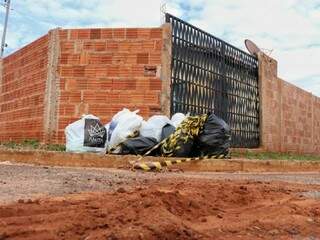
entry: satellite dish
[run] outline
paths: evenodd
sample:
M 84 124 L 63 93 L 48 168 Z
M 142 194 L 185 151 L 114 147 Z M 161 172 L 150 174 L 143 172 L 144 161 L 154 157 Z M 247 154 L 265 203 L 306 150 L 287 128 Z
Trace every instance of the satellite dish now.
M 257 56 L 258 53 L 262 51 L 260 49 L 254 42 L 250 41 L 252 40 L 246 39 L 244 42 L 247 49 L 251 55 Z

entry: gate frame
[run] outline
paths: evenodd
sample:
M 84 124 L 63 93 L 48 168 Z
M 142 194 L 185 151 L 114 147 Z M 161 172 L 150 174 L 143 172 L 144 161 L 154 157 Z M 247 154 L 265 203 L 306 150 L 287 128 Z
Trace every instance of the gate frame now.
M 229 79 L 232 87 L 239 85 L 243 88 L 243 85 L 249 85 L 240 91 L 244 92 L 246 89 L 250 89 L 252 95 L 257 97 L 252 106 L 248 101 L 249 97 L 241 95 L 236 95 L 236 92 L 221 91 L 227 87 L 220 86 L 222 89 L 215 90 L 214 94 L 220 93 L 222 98 L 213 105 L 215 105 L 214 109 L 220 110 L 225 119 L 235 115 L 236 120 L 240 118 L 244 114 L 240 112 L 229 110 L 225 112 L 221 111 L 224 100 L 222 95 L 231 96 L 235 99 L 242 99 L 249 105 L 243 105 L 249 107 L 253 107 L 253 111 L 257 111 L 257 115 L 247 115 L 245 120 L 239 122 L 244 124 L 247 119 L 254 118 L 253 123 L 256 126 L 251 129 L 245 128 L 235 128 L 243 133 L 239 135 L 239 139 L 234 142 L 236 148 L 259 148 L 261 145 L 262 132 L 261 131 L 261 103 L 260 74 L 259 59 L 228 43 L 174 16 L 170 14 L 166 13 L 166 23 L 162 25 L 164 30 L 164 34 L 163 53 L 162 58 L 163 62 L 162 71 L 162 87 L 163 92 L 161 96 L 161 102 L 163 113 L 169 116 L 173 114 L 173 99 L 172 77 L 173 62 L 172 58 L 173 44 L 173 32 L 171 19 L 175 20 L 182 23 L 211 38 L 211 37 L 218 42 L 222 53 L 228 50 L 230 55 L 221 54 L 221 57 L 229 56 L 231 60 L 228 63 L 232 71 L 235 71 L 235 67 L 232 66 L 235 56 L 239 56 L 243 60 L 238 63 L 240 64 L 247 63 L 250 67 L 251 63 L 257 66 L 252 68 L 246 66 L 240 73 L 244 73 L 250 75 L 247 71 L 255 71 L 257 83 L 253 84 L 244 82 L 232 76 L 223 75 L 221 79 Z M 248 142 L 247 145 L 241 145 L 246 138 L 250 139 L 250 134 L 254 134 L 251 142 Z M 168 61 L 170 61 L 170 71 L 168 71 Z M 220 103 L 220 108 L 216 107 L 216 103 Z M 214 72 L 213 74 L 218 75 L 222 73 Z M 227 66 L 225 62 L 222 67 L 224 68 Z M 241 106 L 241 103 L 238 104 L 234 106 Z M 171 51 L 167 50 L 171 47 Z M 168 105 L 171 108 L 168 110 Z M 233 121 L 234 123 L 239 121 Z M 170 91 L 170 97 L 169 94 L 169 89 Z

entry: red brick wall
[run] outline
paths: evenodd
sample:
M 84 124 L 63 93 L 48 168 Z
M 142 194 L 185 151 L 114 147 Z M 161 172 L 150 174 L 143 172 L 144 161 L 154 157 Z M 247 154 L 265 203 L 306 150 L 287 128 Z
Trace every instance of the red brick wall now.
M 43 135 L 43 120 L 44 104 L 43 104 L 47 74 L 48 50 L 48 36 L 46 35 L 33 42 L 14 53 L 2 59 L 2 77 L 0 81 L 0 141 L 8 141 L 10 140 L 17 141 L 25 139 L 42 139 Z
M 57 142 L 64 142 L 64 128 L 70 123 L 78 119 L 82 114 L 87 113 L 93 114 L 101 118 L 103 123 L 107 123 L 113 115 L 124 107 L 131 109 L 140 109 L 140 113 L 144 118 L 161 112 L 160 103 L 161 85 L 160 76 L 162 41 L 162 28 L 113 28 L 115 29 L 72 29 L 60 30 L 60 56 L 58 69 L 60 80 L 60 89 Z
M 261 135 L 262 147 L 269 151 L 273 151 L 320 154 L 320 98 L 313 95 L 277 77 L 277 62 L 265 55 L 260 55 L 259 58 L 260 69 L 259 78 L 261 86 L 260 88 L 261 102 Z
M 314 103 L 312 94 L 305 91 L 289 83 L 279 79 L 281 86 L 281 114 L 282 144 L 282 149 L 280 150 L 287 152 L 287 151 L 312 153 L 314 150 L 313 138 L 313 134 L 320 135 L 320 132 L 315 132 L 313 124 L 313 120 L 316 116 L 313 113 Z
M 316 153 L 320 153 L 320 98 L 318 97 L 313 96 L 313 136 L 314 150 Z

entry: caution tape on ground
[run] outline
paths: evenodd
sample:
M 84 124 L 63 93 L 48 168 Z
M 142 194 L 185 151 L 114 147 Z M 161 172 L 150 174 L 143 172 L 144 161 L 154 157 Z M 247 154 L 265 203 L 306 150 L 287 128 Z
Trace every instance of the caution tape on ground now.
M 158 171 L 162 169 L 163 167 L 167 167 L 172 165 L 182 163 L 184 162 L 199 161 L 207 159 L 213 159 L 211 158 L 218 159 L 223 159 L 230 158 L 230 155 L 228 154 L 218 154 L 220 155 L 208 156 L 198 157 L 192 158 L 176 159 L 160 161 L 148 162 L 136 162 L 132 163 L 133 167 L 133 169 L 137 170 L 150 171 Z

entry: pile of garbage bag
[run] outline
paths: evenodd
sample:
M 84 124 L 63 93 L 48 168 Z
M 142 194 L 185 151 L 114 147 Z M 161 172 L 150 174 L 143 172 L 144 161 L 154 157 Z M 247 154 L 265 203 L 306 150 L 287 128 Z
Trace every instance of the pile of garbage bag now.
M 99 118 L 93 115 L 85 115 L 79 120 L 68 125 L 65 130 L 66 140 L 66 150 L 69 152 L 89 152 L 119 154 L 151 155 L 155 156 L 188 157 L 207 156 L 219 154 L 227 154 L 230 147 L 230 128 L 226 122 L 212 113 L 193 116 L 186 115 L 182 113 L 175 113 L 170 120 L 167 116 L 161 115 L 156 115 L 151 117 L 146 121 L 138 114 L 139 110 L 134 111 L 124 108 L 123 110 L 114 115 L 110 122 L 105 125 L 102 124 Z

